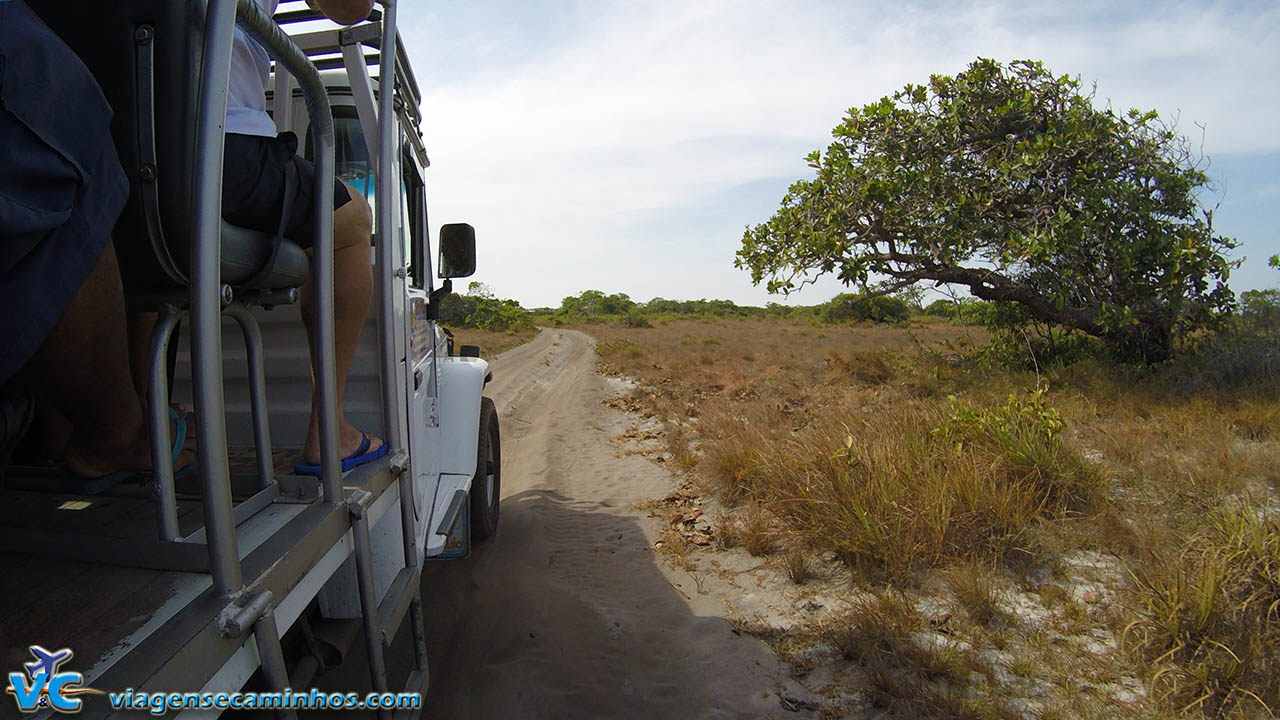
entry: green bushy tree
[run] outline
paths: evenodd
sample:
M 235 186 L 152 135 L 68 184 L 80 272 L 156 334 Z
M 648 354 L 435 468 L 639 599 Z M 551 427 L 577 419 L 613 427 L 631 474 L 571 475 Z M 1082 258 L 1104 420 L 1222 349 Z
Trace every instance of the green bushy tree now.
M 490 286 L 479 282 L 470 282 L 467 294 L 448 294 L 441 300 L 440 323 L 448 327 L 459 328 L 476 328 L 486 330 L 500 331 L 531 327 L 532 319 L 527 311 L 515 300 L 498 298 Z
M 452 293 L 443 297 L 441 301 L 439 322 L 445 326 L 454 328 L 469 327 L 468 319 L 475 309 L 477 304 L 478 298 L 471 296 Z
M 1200 205 L 1196 192 L 1209 182 L 1183 138 L 1151 112 L 1118 113 L 1097 106 L 1075 78 L 1054 75 L 1038 62 L 1001 63 L 981 58 L 955 77 L 935 75 L 927 85 L 910 85 L 892 96 L 848 112 L 827 149 L 808 156 L 816 177 L 793 184 L 773 218 L 746 231 L 735 263 L 772 292 L 787 292 L 830 272 L 851 286 L 882 282 L 889 290 L 923 281 L 964 286 L 978 299 L 1017 303 L 1042 322 L 1078 329 L 1101 338 L 1119 357 L 1154 362 L 1169 357 L 1175 335 L 1214 324 L 1234 303 L 1225 282 L 1232 264 L 1224 256 L 1236 243 L 1214 232 L 1211 212 Z
M 823 306 L 818 313 L 824 322 L 867 321 L 891 324 L 905 322 L 909 318 L 911 309 L 907 301 L 899 297 L 878 295 L 867 296 L 856 294 L 839 294 Z
M 624 293 L 619 293 L 608 295 L 598 290 L 586 290 L 576 296 L 564 297 L 557 314 L 563 316 L 574 316 L 593 320 L 606 316 L 627 314 L 636 304 Z

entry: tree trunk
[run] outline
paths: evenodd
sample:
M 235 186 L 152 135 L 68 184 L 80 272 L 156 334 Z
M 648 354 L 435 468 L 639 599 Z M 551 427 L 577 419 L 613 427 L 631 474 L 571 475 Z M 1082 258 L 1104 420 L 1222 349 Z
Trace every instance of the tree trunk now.
M 1170 328 L 1147 322 L 1142 322 L 1120 330 L 1105 334 L 1102 338 L 1116 359 L 1121 361 L 1145 364 L 1154 364 L 1166 361 L 1172 356 L 1172 332 Z

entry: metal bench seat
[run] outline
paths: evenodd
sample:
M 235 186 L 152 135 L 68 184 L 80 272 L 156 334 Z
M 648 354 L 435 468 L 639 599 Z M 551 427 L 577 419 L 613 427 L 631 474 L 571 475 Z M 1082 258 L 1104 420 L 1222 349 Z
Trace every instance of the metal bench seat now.
M 237 226 L 223 220 L 221 234 L 221 275 L 224 283 L 238 288 L 271 290 L 296 287 L 302 284 L 310 274 L 310 260 L 303 249 L 293 242 L 283 238 L 275 248 L 275 239 L 272 235 Z

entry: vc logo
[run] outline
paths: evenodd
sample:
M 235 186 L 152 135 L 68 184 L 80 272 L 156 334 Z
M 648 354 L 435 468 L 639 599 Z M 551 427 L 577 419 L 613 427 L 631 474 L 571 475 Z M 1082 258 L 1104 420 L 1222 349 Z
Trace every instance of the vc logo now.
M 66 713 L 79 712 L 82 701 L 71 696 L 82 693 L 102 694 L 95 689 L 78 687 L 84 680 L 79 672 L 58 672 L 58 667 L 72 657 L 72 652 L 69 648 L 51 652 L 40 646 L 31 646 L 30 651 L 38 661 L 24 664 L 26 675 L 21 672 L 9 672 L 9 685 L 5 690 L 14 696 L 20 712 L 30 713 L 47 708 Z

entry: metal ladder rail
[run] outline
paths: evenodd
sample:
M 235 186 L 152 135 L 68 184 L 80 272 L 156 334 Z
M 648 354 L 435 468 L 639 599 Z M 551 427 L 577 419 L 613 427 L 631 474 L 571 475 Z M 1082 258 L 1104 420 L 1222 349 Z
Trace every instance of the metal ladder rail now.
M 401 540 L 404 552 L 404 575 L 412 584 L 409 616 L 413 647 L 413 671 L 406 687 L 416 689 L 425 694 L 430 680 L 430 669 L 426 655 L 426 625 L 422 619 L 422 583 L 413 516 L 413 472 L 409 457 L 404 457 L 397 479 L 401 509 Z M 378 146 L 380 168 L 394 161 L 400 143 L 393 142 L 396 125 L 392 120 L 396 115 L 396 71 L 404 51 L 398 46 L 399 32 L 396 0 L 382 0 L 383 4 L 383 39 L 380 47 L 379 78 L 393 78 L 389 89 L 379 82 L 382 91 L 378 98 L 381 110 L 378 115 L 380 136 Z M 384 284 L 383 315 L 388 316 L 390 308 L 389 282 L 392 274 L 389 264 L 379 262 L 387 266 L 381 274 Z M 390 228 L 390 202 L 378 202 L 384 217 L 379 220 L 380 227 Z M 383 332 L 383 353 L 395 346 L 389 332 Z M 395 365 L 384 364 L 382 373 L 394 373 L 397 369 Z M 380 242 L 379 247 L 386 247 L 384 258 L 390 258 L 390 242 Z M 385 182 L 377 189 L 382 192 L 398 191 L 398 188 L 383 187 Z M 408 77 L 412 78 L 406 55 L 404 63 Z M 419 92 L 414 81 L 411 89 L 414 96 Z M 391 383 L 389 375 L 384 380 L 384 387 Z M 422 232 L 426 232 L 425 223 Z
M 389 85 L 380 85 L 378 99 L 377 184 L 376 188 L 379 315 L 379 338 L 381 346 L 385 441 L 392 456 L 403 454 L 400 418 L 405 409 L 398 400 L 397 385 L 406 380 L 395 352 L 394 297 L 395 280 L 404 275 L 395 265 L 394 250 L 401 244 L 391 242 L 390 233 L 395 224 L 400 182 L 388 182 L 399 151 L 395 104 L 395 80 Z M 402 543 L 405 565 L 390 587 L 410 596 L 410 615 L 415 664 L 405 690 L 424 692 L 429 678 L 421 604 L 421 587 L 413 520 L 412 472 L 407 455 L 398 464 L 397 478 L 401 515 Z M 371 679 L 376 687 L 386 688 L 385 666 L 382 661 L 383 645 L 390 645 L 398 615 L 399 598 L 388 592 L 389 612 L 384 612 L 373 593 L 371 560 L 363 557 L 357 542 L 357 575 L 362 559 L 369 563 L 367 583 L 360 577 L 362 613 L 365 621 L 366 645 L 369 649 Z M 397 0 L 377 0 L 382 6 L 381 31 L 380 78 L 396 78 Z M 360 69 L 367 76 L 367 69 L 362 63 Z
M 405 456 L 398 479 L 399 483 L 403 556 L 405 566 L 402 572 L 412 585 L 409 611 L 415 666 L 406 687 L 416 689 L 425 694 L 429 681 L 429 667 L 425 643 L 425 625 L 422 610 L 420 567 L 415 534 L 413 486 L 413 473 L 409 458 Z M 379 142 L 378 147 L 380 169 L 393 163 L 400 146 L 395 137 L 395 87 L 396 69 L 403 53 L 398 44 L 397 7 L 396 0 L 381 0 L 383 7 L 379 78 L 393 78 L 389 88 L 380 82 Z M 390 265 L 392 243 L 382 236 L 379 245 L 382 286 L 382 318 L 388 318 L 392 309 L 390 293 L 393 271 Z M 400 189 L 389 187 L 384 181 L 375 191 L 387 194 L 379 198 L 380 232 L 386 233 L 391 226 L 392 205 L 387 201 L 391 192 Z M 394 341 L 389 320 L 379 324 L 384 356 L 393 355 Z M 384 362 L 384 389 L 396 380 L 397 363 Z M 402 447 L 396 424 L 397 448 Z M 388 425 L 394 419 L 388 410 L 386 414 Z M 411 90 L 417 94 L 416 83 Z M 385 637 L 388 646 L 391 638 Z
M 197 158 L 195 234 L 198 240 L 194 254 L 191 294 L 193 357 L 218 360 L 196 362 L 192 371 L 202 436 L 200 467 L 203 477 L 205 528 L 215 590 L 231 602 L 222 614 L 227 636 L 239 636 L 252 627 L 263 671 L 274 690 L 284 691 L 288 682 L 278 628 L 274 622 L 269 591 L 247 598 L 236 545 L 222 393 L 221 311 L 224 287 L 220 280 L 221 175 L 223 162 L 222 121 L 225 117 L 233 32 L 237 24 L 277 58 L 278 62 L 299 78 L 316 139 L 316 237 L 313 247 L 313 279 L 316 286 L 316 330 L 312 355 L 320 410 L 321 467 L 325 503 L 343 503 L 337 435 L 337 406 L 334 352 L 333 225 L 334 126 L 327 96 L 316 69 L 254 0 L 208 0 L 196 152 Z M 238 317 L 250 343 L 250 326 Z M 280 711 L 280 718 L 296 717 L 292 711 Z

